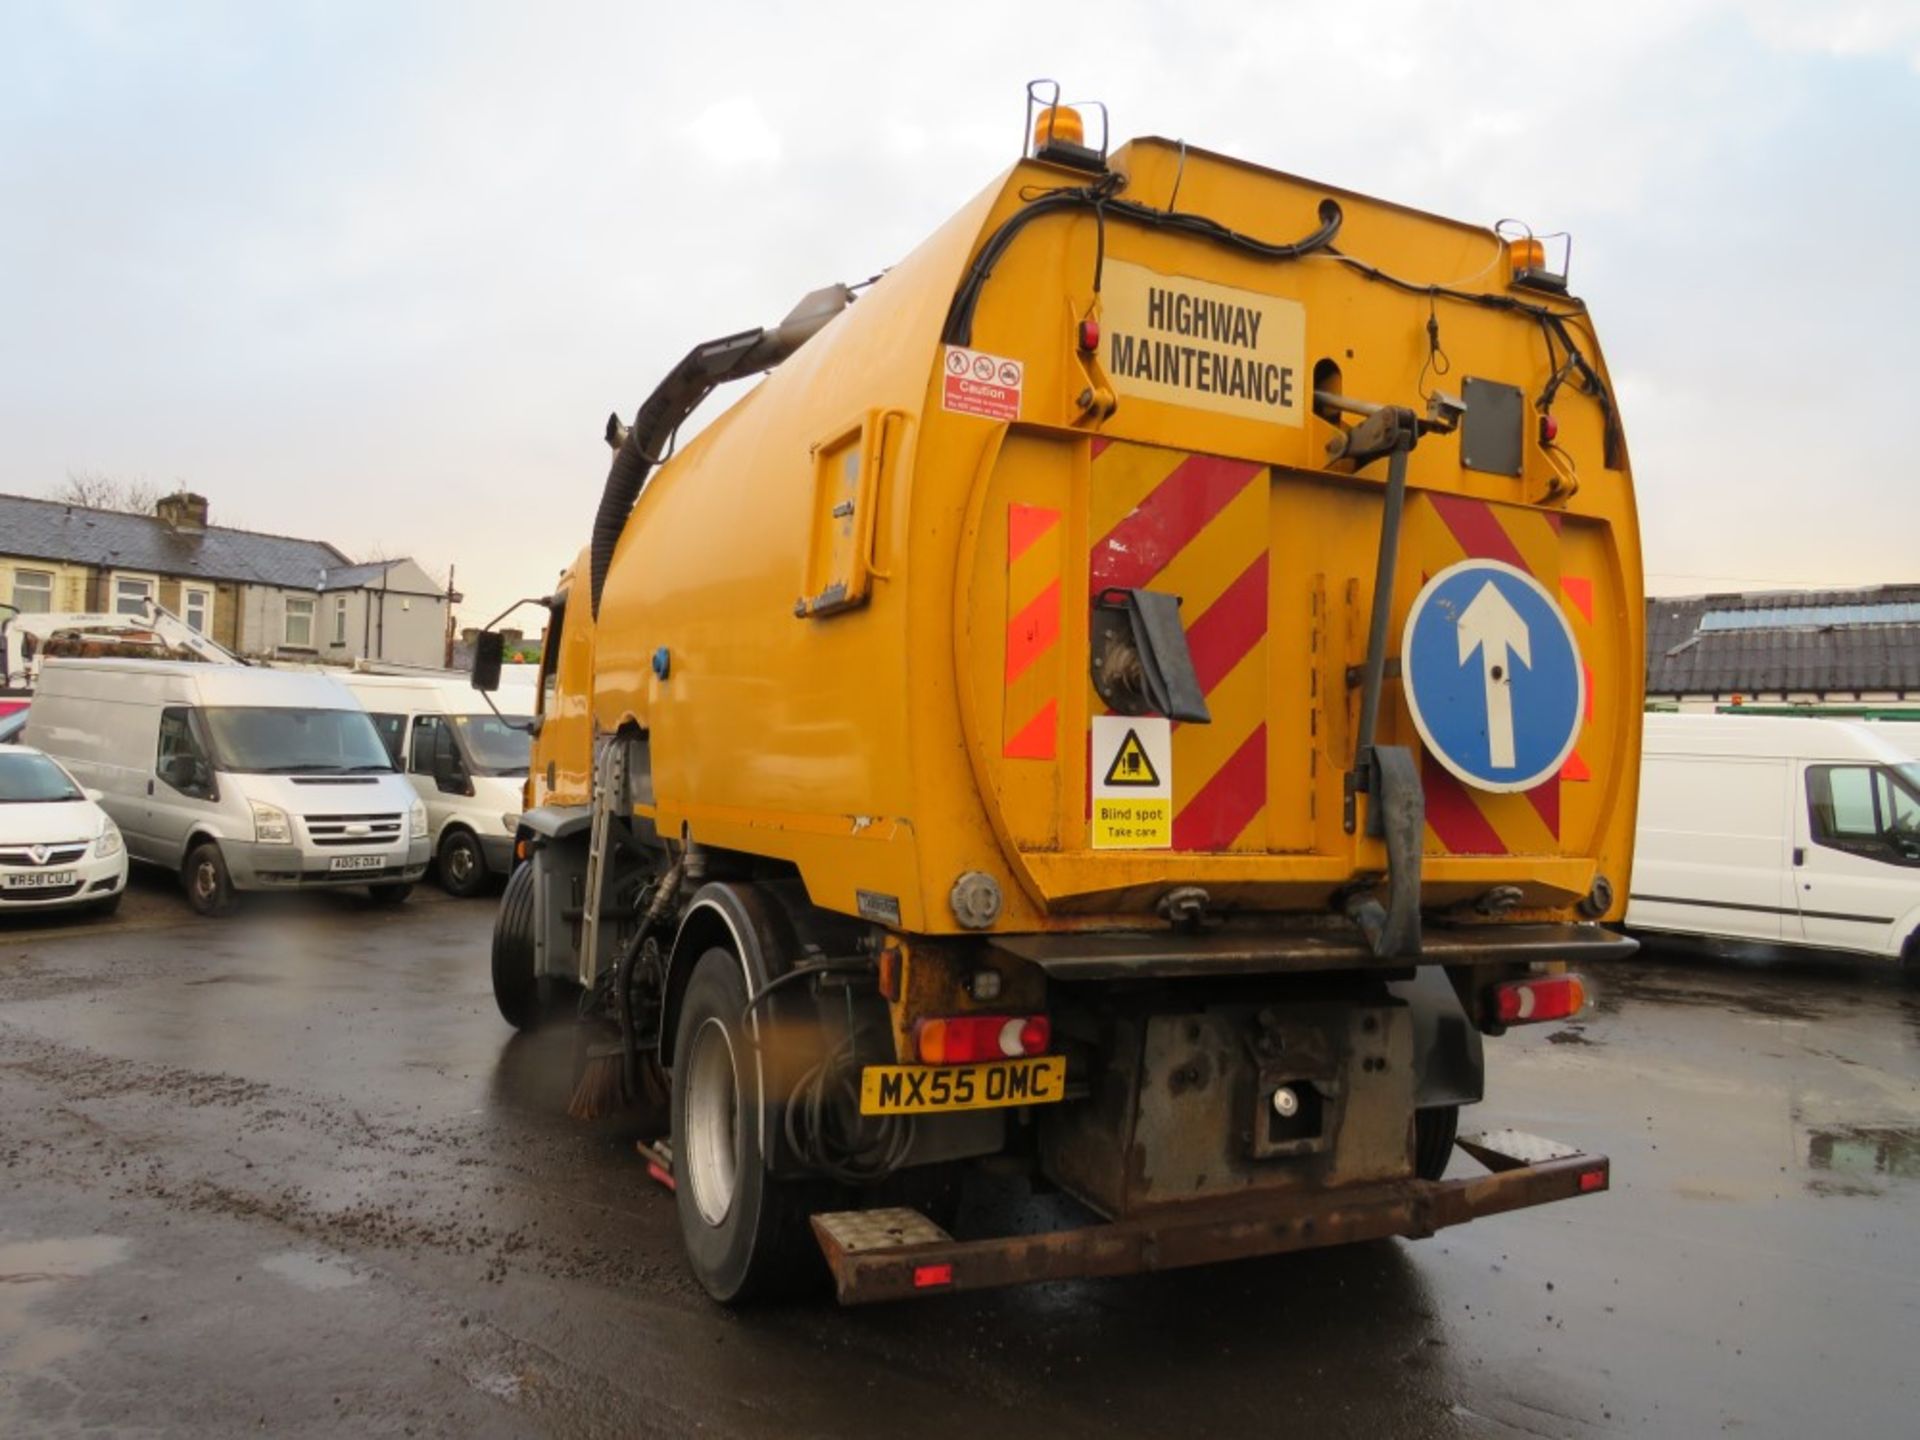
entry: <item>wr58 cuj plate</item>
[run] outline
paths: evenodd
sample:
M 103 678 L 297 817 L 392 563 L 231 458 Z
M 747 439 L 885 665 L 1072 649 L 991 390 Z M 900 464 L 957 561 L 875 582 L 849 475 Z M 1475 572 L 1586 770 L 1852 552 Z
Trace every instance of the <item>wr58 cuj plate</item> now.
M 0 886 L 7 889 L 28 890 L 55 888 L 73 884 L 77 877 L 77 872 L 72 870 L 56 871 L 35 871 L 11 872 L 0 876 Z

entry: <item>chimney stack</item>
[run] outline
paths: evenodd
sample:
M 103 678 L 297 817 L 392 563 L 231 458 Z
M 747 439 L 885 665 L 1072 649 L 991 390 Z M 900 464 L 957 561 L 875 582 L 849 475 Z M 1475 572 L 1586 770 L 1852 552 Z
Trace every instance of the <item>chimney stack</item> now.
M 156 516 L 173 531 L 186 534 L 201 534 L 207 528 L 209 503 L 205 496 L 182 489 L 159 499 L 155 507 Z

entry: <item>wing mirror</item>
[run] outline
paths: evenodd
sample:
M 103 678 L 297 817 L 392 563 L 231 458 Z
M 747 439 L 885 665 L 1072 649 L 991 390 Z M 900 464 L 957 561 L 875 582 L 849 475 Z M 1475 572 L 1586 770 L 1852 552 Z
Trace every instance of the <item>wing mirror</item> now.
M 499 689 L 504 658 L 505 640 L 500 632 L 486 629 L 476 637 L 471 672 L 471 684 L 475 690 L 489 694 Z

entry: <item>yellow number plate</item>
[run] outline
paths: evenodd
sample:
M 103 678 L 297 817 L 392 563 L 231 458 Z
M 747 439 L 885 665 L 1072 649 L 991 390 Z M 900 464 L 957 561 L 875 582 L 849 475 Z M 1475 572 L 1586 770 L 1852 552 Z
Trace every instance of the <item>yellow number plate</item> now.
M 1067 1064 L 1063 1055 L 956 1066 L 868 1066 L 862 1070 L 861 1114 L 872 1115 L 929 1113 L 1057 1102 L 1063 1098 Z

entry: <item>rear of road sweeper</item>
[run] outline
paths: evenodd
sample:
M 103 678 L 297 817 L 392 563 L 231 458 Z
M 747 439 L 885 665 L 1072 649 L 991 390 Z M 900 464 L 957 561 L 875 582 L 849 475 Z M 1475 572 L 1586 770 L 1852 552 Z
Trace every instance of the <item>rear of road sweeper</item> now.
M 1094 145 L 1072 110 L 1041 105 L 1021 161 L 870 288 L 816 291 L 784 322 L 698 345 L 608 439 L 615 456 L 589 542 L 552 597 L 533 768 L 492 959 L 501 1012 L 520 1027 L 561 1017 L 584 1026 L 583 1106 L 619 1098 L 654 1110 L 692 1269 L 716 1298 L 735 1302 L 828 1266 L 843 1302 L 1209 1262 L 1436 1228 L 1607 1188 L 1606 1158 L 1516 1132 L 1458 1135 L 1460 1109 L 1483 1098 L 1482 1037 L 1580 1008 L 1579 966 L 1632 949 L 1596 922 L 1619 916 L 1631 856 L 1641 707 L 1642 577 L 1621 421 L 1592 324 L 1550 240 L 1456 223 L 1163 139 Z M 953 1232 L 953 1195 L 969 1167 L 1020 1173 L 1069 1198 L 1080 1223 L 1015 1236 Z M 675 450 L 680 424 L 716 386 L 765 373 L 723 416 Z

